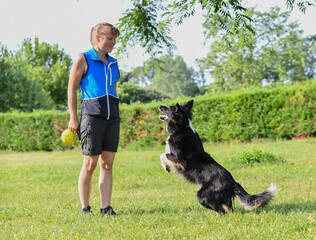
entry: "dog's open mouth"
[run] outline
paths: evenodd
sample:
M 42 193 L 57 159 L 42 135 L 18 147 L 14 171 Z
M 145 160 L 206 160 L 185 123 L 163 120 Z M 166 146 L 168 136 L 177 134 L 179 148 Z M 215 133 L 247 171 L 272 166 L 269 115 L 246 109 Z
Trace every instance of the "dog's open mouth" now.
M 161 121 L 167 121 L 168 120 L 168 116 L 166 115 L 160 115 L 159 118 Z

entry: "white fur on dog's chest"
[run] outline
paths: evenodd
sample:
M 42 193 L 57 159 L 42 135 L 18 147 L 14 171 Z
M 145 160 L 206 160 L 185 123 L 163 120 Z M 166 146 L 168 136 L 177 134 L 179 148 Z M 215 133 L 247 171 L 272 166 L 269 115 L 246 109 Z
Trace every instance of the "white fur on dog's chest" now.
M 162 153 L 160 156 L 161 164 L 163 168 L 166 172 L 170 172 L 170 167 L 174 164 L 167 158 L 166 154 L 172 153 L 171 152 L 169 143 L 170 135 L 169 135 L 166 140 L 165 153 Z M 194 129 L 191 121 L 189 118 L 189 126 L 193 133 L 196 133 L 195 129 Z M 167 131 L 168 133 L 168 129 L 167 127 Z
M 171 153 L 169 144 L 169 140 L 170 136 L 169 135 L 166 141 L 165 153 Z
M 195 129 L 193 127 L 192 122 L 189 118 L 189 125 L 191 129 L 194 133 L 196 133 Z

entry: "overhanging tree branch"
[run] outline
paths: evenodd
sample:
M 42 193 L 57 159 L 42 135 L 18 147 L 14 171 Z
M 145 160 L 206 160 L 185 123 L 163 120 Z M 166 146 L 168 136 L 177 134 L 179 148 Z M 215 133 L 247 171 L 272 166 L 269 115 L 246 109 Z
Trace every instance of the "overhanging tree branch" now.
M 212 20 L 217 25 L 219 30 L 223 30 L 230 34 L 235 34 L 241 29 L 247 29 L 253 32 L 251 25 L 252 20 L 247 14 L 248 9 L 241 5 L 241 0 L 173 0 L 172 2 L 165 0 L 132 0 L 134 8 L 126 10 L 122 18 L 119 19 L 118 27 L 122 33 L 118 41 L 119 45 L 118 50 L 118 55 L 123 55 L 128 53 L 128 49 L 138 45 L 144 48 L 146 53 L 154 57 L 166 50 L 170 54 L 175 47 L 170 35 L 170 31 L 172 24 L 182 25 L 184 19 L 188 18 L 194 15 L 198 6 L 206 12 L 206 21 Z M 305 1 L 285 0 L 285 3 L 289 9 L 293 8 L 295 3 L 302 12 L 305 12 L 307 6 L 314 6 L 316 1 Z M 206 37 L 216 33 L 212 33 L 206 30 Z M 229 19 L 233 19 L 235 24 L 231 25 L 230 23 Z

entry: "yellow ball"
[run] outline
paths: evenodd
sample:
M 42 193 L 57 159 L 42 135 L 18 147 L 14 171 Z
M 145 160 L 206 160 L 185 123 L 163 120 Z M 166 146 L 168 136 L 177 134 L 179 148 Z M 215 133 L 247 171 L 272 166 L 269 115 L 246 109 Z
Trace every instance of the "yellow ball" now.
M 75 134 L 71 131 L 68 129 L 64 131 L 61 136 L 62 141 L 67 144 L 72 144 L 74 142 L 75 138 Z

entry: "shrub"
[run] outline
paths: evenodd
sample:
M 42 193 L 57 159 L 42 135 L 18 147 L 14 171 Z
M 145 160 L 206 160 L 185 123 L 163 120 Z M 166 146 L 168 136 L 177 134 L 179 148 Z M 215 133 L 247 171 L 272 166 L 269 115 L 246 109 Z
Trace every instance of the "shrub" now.
M 244 152 L 237 156 L 232 158 L 233 162 L 244 166 L 247 165 L 261 164 L 265 163 L 276 164 L 280 164 L 285 163 L 285 161 L 283 157 L 280 157 L 268 152 L 266 152 L 259 150 L 254 150 L 251 152 Z
M 37 111 L 32 113 L 20 113 L 16 112 L 8 114 L 0 114 L 0 149 L 24 151 L 35 150 L 43 150 L 47 151 L 69 149 L 79 145 L 78 139 L 73 145 L 69 146 L 65 144 L 61 141 L 61 134 L 68 124 L 69 116 L 69 112 L 45 111 Z
M 272 89 L 262 89 L 246 90 L 229 94 L 217 96 L 205 96 L 196 101 L 193 120 L 194 126 L 203 141 L 209 140 L 214 141 L 225 141 L 229 140 L 248 141 L 254 138 L 290 138 L 308 133 L 312 134 L 316 134 L 316 126 L 315 122 L 316 118 L 316 81 L 312 80 L 301 84 L 293 85 L 281 85 Z

